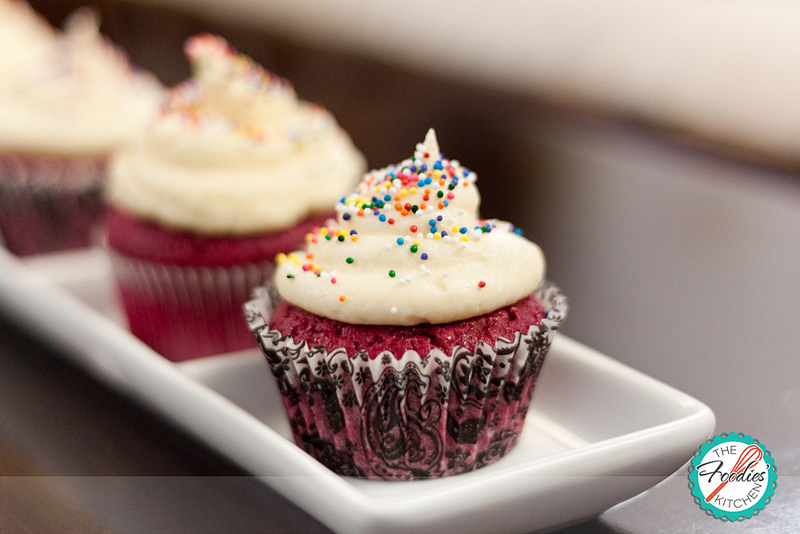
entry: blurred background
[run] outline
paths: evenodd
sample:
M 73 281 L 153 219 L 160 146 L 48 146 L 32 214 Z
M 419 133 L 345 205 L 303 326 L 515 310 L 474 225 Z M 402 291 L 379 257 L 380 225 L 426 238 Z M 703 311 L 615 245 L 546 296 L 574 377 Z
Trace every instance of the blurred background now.
M 778 0 L 705 3 L 619 0 L 605 2 L 496 0 L 464 3 L 453 0 L 410 1 L 316 0 L 112 0 L 91 3 L 102 16 L 102 31 L 127 51 L 134 63 L 155 73 L 166 84 L 178 83 L 190 74 L 181 48 L 186 37 L 202 32 L 216 33 L 272 71 L 292 81 L 300 97 L 328 107 L 374 168 L 403 159 L 431 126 L 437 130 L 442 152 L 478 172 L 483 216 L 511 220 L 546 251 L 549 278 L 558 282 L 570 298 L 570 314 L 563 333 L 702 400 L 717 414 L 717 432 L 738 431 L 758 437 L 771 449 L 780 473 L 775 501 L 761 518 L 765 531 L 788 531 L 789 504 L 800 500 L 800 133 L 800 6 Z M 674 517 L 694 512 L 682 472 L 643 497 L 647 506 L 613 509 L 591 528 L 654 533 Z M 30 4 L 56 26 L 85 2 L 32 0 Z M 704 523 L 704 532 L 730 525 Z

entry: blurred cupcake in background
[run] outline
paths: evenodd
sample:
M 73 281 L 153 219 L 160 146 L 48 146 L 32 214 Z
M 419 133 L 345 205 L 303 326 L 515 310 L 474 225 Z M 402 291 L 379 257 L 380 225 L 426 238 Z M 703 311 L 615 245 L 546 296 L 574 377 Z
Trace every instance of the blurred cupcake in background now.
M 299 100 L 291 84 L 237 53 L 220 36 L 200 35 L 188 40 L 185 48 L 194 76 L 171 90 L 163 111 L 138 144 L 121 151 L 113 160 L 108 200 L 112 210 L 107 220 L 107 240 L 122 302 L 132 332 L 164 356 L 175 361 L 255 347 L 255 341 L 242 318 L 242 305 L 254 287 L 271 277 L 275 255 L 296 249 L 309 233 L 333 215 L 332 205 L 355 186 L 365 168 L 365 161 L 330 113 L 320 106 Z
M 162 87 L 153 76 L 133 69 L 125 55 L 98 32 L 98 20 L 92 10 L 82 9 L 70 16 L 63 33 L 54 30 L 23 2 L 0 0 L 0 233 L 6 246 L 11 252 L 22 256 L 88 246 L 92 241 L 92 230 L 99 224 L 103 211 L 101 191 L 106 179 L 107 161 L 112 150 L 139 134 L 158 111 L 163 97 Z

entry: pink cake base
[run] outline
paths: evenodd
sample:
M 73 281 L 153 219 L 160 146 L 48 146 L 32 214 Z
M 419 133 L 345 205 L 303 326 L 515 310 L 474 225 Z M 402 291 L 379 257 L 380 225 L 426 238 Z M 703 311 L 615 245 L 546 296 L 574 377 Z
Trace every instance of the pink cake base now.
M 112 210 L 106 221 L 108 247 L 123 255 L 156 264 L 201 267 L 225 267 L 273 260 L 278 253 L 288 253 L 297 249 L 304 241 L 305 237 L 313 228 L 322 226 L 332 214 L 315 215 L 302 220 L 288 229 L 259 235 L 241 237 L 233 236 L 206 236 L 172 229 L 136 217 L 120 210 Z
M 310 346 L 321 345 L 329 352 L 342 347 L 349 355 L 365 350 L 371 359 L 379 354 L 388 351 L 400 358 L 407 350 L 413 350 L 420 354 L 426 354 L 437 348 L 446 354 L 451 354 L 455 348 L 460 346 L 473 350 L 478 343 L 493 345 L 498 338 L 513 339 L 516 332 L 526 332 L 531 325 L 538 325 L 545 316 L 545 309 L 532 295 L 521 301 L 476 318 L 447 324 L 423 324 L 411 326 L 373 325 L 358 325 L 345 323 L 312 314 L 285 301 L 278 303 L 270 319 L 270 327 L 292 337 L 296 341 L 306 341 Z
M 353 333 L 348 326 L 308 314 L 280 312 L 265 290 L 246 304 L 246 315 L 278 384 L 297 445 L 337 474 L 387 480 L 406 480 L 449 476 L 478 469 L 499 460 L 516 445 L 530 404 L 533 389 L 551 341 L 566 312 L 566 300 L 558 288 L 547 283 L 535 295 L 501 311 L 448 325 L 419 327 L 410 336 L 388 327 L 367 327 L 355 334 L 359 349 L 350 353 L 341 346 L 330 351 L 322 341 L 311 345 L 275 327 L 276 321 L 296 330 L 305 325 L 329 337 Z M 455 333 L 473 333 L 482 339 L 469 349 L 457 346 L 448 353 L 441 351 L 453 341 Z M 507 336 L 501 335 L 486 343 L 486 327 L 507 333 L 512 323 L 538 317 L 539 321 Z M 402 355 L 389 350 L 370 355 L 378 345 L 361 338 L 372 328 Z M 425 353 L 405 351 L 422 338 L 429 338 L 436 347 Z
M 70 157 L 0 153 L 0 234 L 7 249 L 18 256 L 25 256 L 86 247 L 92 244 L 95 232 L 100 224 L 105 210 L 102 200 L 101 188 L 105 175 L 105 158 L 100 156 Z
M 271 278 L 274 256 L 279 252 L 288 252 L 297 248 L 311 228 L 325 222 L 325 215 L 306 219 L 291 229 L 273 234 L 242 238 L 226 237 L 204 237 L 176 231 L 144 221 L 114 210 L 107 219 L 107 242 L 113 265 L 120 299 L 132 333 L 166 358 L 178 361 L 252 348 L 257 345 L 242 316 L 242 305 L 251 295 L 251 290 Z

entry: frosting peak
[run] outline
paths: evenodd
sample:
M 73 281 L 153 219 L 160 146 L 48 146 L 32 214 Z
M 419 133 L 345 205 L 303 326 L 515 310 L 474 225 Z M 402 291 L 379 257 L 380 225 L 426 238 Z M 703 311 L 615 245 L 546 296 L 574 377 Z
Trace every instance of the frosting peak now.
M 210 235 L 247 235 L 285 229 L 308 215 L 329 210 L 331 205 L 352 187 L 365 168 L 364 159 L 331 115 L 321 107 L 299 100 L 290 83 L 265 70 L 246 56 L 239 54 L 222 38 L 205 34 L 188 39 L 184 50 L 192 66 L 193 77 L 172 89 L 161 114 L 138 145 L 118 155 L 112 167 L 110 202 L 132 213 L 173 228 Z
M 297 105 L 297 98 L 292 86 L 289 82 L 267 71 L 244 56 L 240 55 L 223 39 L 217 36 L 205 34 L 188 39 L 184 50 L 191 63 L 193 77 L 206 97 L 198 102 L 200 114 L 217 115 L 227 118 L 242 129 L 257 130 L 280 114 L 289 113 L 293 105 Z
M 336 204 L 337 220 L 307 236 L 306 250 L 280 259 L 274 281 L 281 296 L 290 302 L 316 314 L 352 324 L 410 325 L 424 323 L 446 323 L 477 316 L 514 303 L 531 294 L 543 280 L 545 264 L 543 254 L 537 245 L 521 237 L 520 232 L 507 222 L 478 219 L 480 197 L 475 184 L 477 176 L 458 162 L 441 156 L 434 131 L 430 130 L 424 142 L 417 145 L 414 155 L 400 163 L 367 173 L 356 190 Z
M 132 68 L 126 56 L 99 33 L 97 16 L 89 9 L 80 9 L 69 17 L 65 32 L 56 32 L 23 3 L 0 0 L 0 125 L 0 148 L 30 152 L 51 152 L 63 154 L 105 154 L 139 134 L 156 113 L 163 95 L 161 86 L 155 78 Z

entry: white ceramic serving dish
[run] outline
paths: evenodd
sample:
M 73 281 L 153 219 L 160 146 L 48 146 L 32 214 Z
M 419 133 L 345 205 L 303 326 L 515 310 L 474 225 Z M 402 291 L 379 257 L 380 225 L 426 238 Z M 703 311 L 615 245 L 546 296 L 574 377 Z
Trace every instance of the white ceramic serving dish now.
M 336 531 L 362 533 L 414 531 L 447 533 L 524 532 L 547 530 L 588 519 L 658 483 L 683 465 L 713 430 L 714 414 L 701 402 L 564 336 L 557 336 L 541 372 L 528 417 L 517 447 L 499 462 L 476 471 L 444 479 L 407 482 L 378 482 L 337 476 L 293 444 L 279 394 L 258 349 L 173 364 L 152 351 L 125 330 L 125 322 L 115 300 L 109 264 L 102 250 L 90 250 L 18 260 L 0 248 L 0 309 L 123 393 L 134 397 L 238 464 Z

